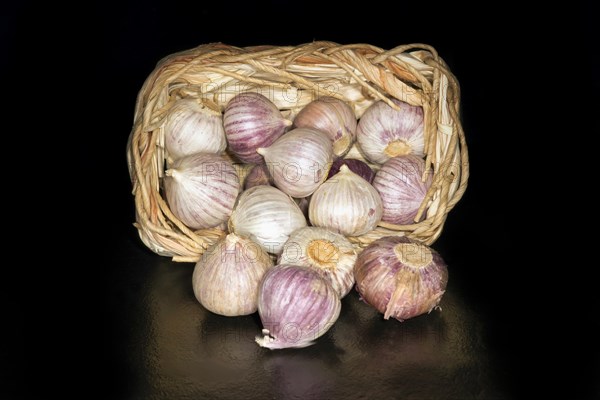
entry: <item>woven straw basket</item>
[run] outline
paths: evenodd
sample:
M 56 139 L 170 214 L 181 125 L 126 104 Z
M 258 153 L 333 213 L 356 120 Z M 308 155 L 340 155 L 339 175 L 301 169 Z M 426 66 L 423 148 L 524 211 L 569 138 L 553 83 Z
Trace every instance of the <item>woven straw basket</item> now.
M 365 44 L 342 45 L 330 42 L 315 42 L 297 46 L 284 47 L 264 46 L 240 48 L 218 43 L 205 45 L 168 56 L 159 62 L 140 90 L 135 110 L 134 124 L 129 140 L 127 153 L 135 198 L 136 226 L 143 242 L 153 251 L 177 261 L 196 261 L 205 249 L 227 233 L 226 226 L 196 231 L 191 230 L 174 216 L 163 197 L 161 189 L 165 160 L 163 124 L 166 116 L 176 100 L 183 97 L 194 98 L 210 108 L 223 110 L 228 101 L 237 94 L 250 91 L 262 93 L 277 105 L 287 119 L 291 119 L 304 105 L 321 96 L 332 96 L 346 101 L 355 111 L 357 118 L 375 101 L 382 100 L 395 107 L 389 97 L 423 107 L 427 174 L 433 172 L 433 182 L 422 204 L 417 217 L 426 216 L 421 222 L 410 225 L 394 225 L 383 222 L 374 230 L 362 236 L 349 238 L 359 249 L 381 237 L 391 235 L 405 235 L 427 244 L 433 243 L 441 234 L 447 214 L 461 198 L 467 186 L 469 164 L 464 133 L 459 120 L 459 106 L 460 94 L 458 82 L 433 47 L 422 44 L 404 45 L 388 50 Z M 365 160 L 355 144 L 345 157 Z M 238 163 L 240 180 L 249 169 Z

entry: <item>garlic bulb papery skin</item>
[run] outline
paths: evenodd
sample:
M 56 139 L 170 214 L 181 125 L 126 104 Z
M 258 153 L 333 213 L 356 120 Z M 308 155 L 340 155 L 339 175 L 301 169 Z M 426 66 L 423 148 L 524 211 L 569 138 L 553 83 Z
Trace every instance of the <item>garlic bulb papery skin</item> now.
M 325 133 L 307 128 L 298 128 L 289 132 L 280 138 L 268 148 L 260 148 L 256 151 L 263 156 L 274 180 L 276 186 L 284 192 L 293 197 L 302 198 L 311 195 L 326 178 L 333 159 L 332 142 Z
M 372 183 L 375 173 L 368 164 L 360 160 L 356 159 L 345 159 L 339 158 L 333 162 L 328 174 L 328 178 L 329 178 L 338 173 L 342 165 L 347 165 L 350 170 L 360 176 L 368 182 Z
M 196 100 L 190 99 L 182 99 L 177 101 L 167 116 L 163 127 L 165 144 L 169 159 L 171 162 L 188 155 L 199 153 L 211 153 L 220 154 L 225 150 L 227 144 L 223 127 L 223 120 L 221 114 L 199 104 Z
M 417 156 L 410 155 L 408 156 L 396 157 L 388 160 L 377 173 L 373 182 L 373 185 L 378 192 L 381 198 L 383 206 L 383 210 L 382 221 L 400 225 L 416 223 L 415 218 L 423 200 L 431 184 L 432 179 L 431 174 L 427 174 L 425 181 L 422 180 L 425 168 L 425 161 Z
M 382 218 L 382 204 L 379 194 L 367 181 L 350 170 L 346 165 L 342 165 L 339 172 L 320 186 L 312 196 L 309 206 L 309 218 L 312 225 L 329 229 L 347 236 L 358 236 L 366 233 L 374 229 Z
M 180 159 L 174 162 L 171 168 L 165 172 L 164 189 L 169 207 L 173 214 L 189 227 L 193 229 L 202 229 L 214 227 L 226 222 L 231 214 L 240 189 L 240 185 L 236 171 L 231 162 L 222 156 L 208 153 L 198 153 Z
M 241 194 L 229 221 L 229 231 L 248 238 L 259 244 L 265 251 L 275 254 L 279 254 L 291 233 L 300 228 L 307 226 L 307 222 L 301 210 L 292 198 L 276 188 L 264 185 L 250 188 Z
M 323 335 L 335 322 L 339 316 L 341 308 L 341 302 L 335 290 L 314 268 L 294 265 L 276 265 L 267 271 L 259 288 L 258 311 L 263 327 L 262 336 L 257 336 L 256 341 L 259 345 L 270 349 L 297 348 L 305 347 L 314 344 L 314 340 Z
M 398 100 L 392 99 L 395 104 L 399 106 L 401 110 L 395 110 L 383 101 L 379 101 L 371 105 L 364 113 L 359 121 L 357 129 L 357 141 L 360 148 L 368 160 L 374 163 L 382 164 L 390 158 L 411 154 L 423 157 L 424 153 L 423 108 L 418 106 L 413 106 Z
M 354 270 L 357 290 L 364 301 L 384 314 L 384 319 L 394 318 L 401 321 L 429 312 L 437 307 L 445 291 L 448 280 L 448 272 L 446 263 L 436 251 L 420 243 L 405 237 L 389 236 L 378 239 L 365 248 L 358 257 Z
M 264 164 L 258 164 L 253 166 L 244 181 L 244 190 L 248 189 L 255 186 L 264 185 L 274 186 L 274 182 L 266 165 Z
M 308 220 L 308 210 L 311 196 L 307 197 L 299 198 L 293 198 L 296 203 L 299 207 L 306 219 L 307 218 Z
M 214 313 L 226 316 L 236 316 L 252 314 L 257 311 L 258 297 L 258 288 L 266 271 L 274 265 L 268 254 L 257 244 L 246 238 L 230 233 L 205 251 L 195 267 L 192 278 L 193 288 L 196 298 L 205 308 Z
M 229 101 L 224 111 L 224 128 L 229 148 L 242 162 L 258 164 L 263 162 L 262 156 L 255 151 L 261 147 L 268 147 L 278 139 L 293 122 L 284 118 L 278 108 L 265 95 L 250 92 L 237 95 Z
M 354 142 L 356 136 L 357 120 L 355 115 L 351 107 L 343 101 L 334 97 L 324 96 L 308 104 L 298 113 L 294 119 L 294 126 L 298 128 L 311 128 L 328 134 L 333 143 L 333 152 L 336 157 L 341 157 L 348 151 Z
M 357 255 L 355 248 L 344 236 L 323 228 L 313 227 L 308 227 L 297 230 L 293 233 L 285 244 L 278 260 L 278 264 L 285 264 L 305 266 L 315 268 L 332 286 L 341 299 L 350 291 L 355 282 L 353 270 Z

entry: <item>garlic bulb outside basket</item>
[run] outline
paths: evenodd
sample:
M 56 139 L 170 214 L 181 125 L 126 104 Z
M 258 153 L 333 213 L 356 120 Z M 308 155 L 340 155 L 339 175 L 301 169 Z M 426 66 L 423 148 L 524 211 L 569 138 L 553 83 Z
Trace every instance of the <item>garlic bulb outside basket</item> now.
M 263 327 L 263 336 L 256 337 L 256 342 L 262 347 L 273 349 L 306 347 L 313 344 L 315 340 L 329 330 L 339 316 L 341 308 L 341 303 L 338 295 L 326 279 L 322 278 L 318 271 L 313 268 L 293 265 L 278 265 L 267 270 L 259 288 L 258 311 Z
M 319 187 L 312 196 L 309 206 L 309 218 L 312 225 L 329 229 L 347 236 L 358 236 L 366 233 L 374 229 L 382 218 L 382 204 L 379 194 L 367 181 L 350 170 L 347 165 L 341 165 L 339 173 L 333 176 Z
M 306 227 L 293 232 L 284 246 L 278 261 L 279 264 L 285 264 L 305 266 L 315 268 L 334 288 L 341 300 L 351 289 L 355 283 L 353 269 L 358 254 L 353 246 L 344 236 L 323 228 L 313 227 Z
M 174 162 L 171 168 L 165 172 L 164 187 L 167 200 L 170 209 L 176 217 L 180 219 L 184 224 L 193 229 L 201 229 L 215 227 L 227 221 L 231 213 L 240 189 L 240 185 L 236 171 L 230 161 L 219 155 L 204 153 L 199 153 L 184 157 Z
M 234 232 L 239 235 L 247 237 L 259 244 L 266 251 L 275 254 L 279 254 L 291 233 L 300 228 L 307 226 L 307 222 L 301 210 L 292 198 L 278 189 L 270 186 L 262 185 L 250 188 L 242 193 L 233 212 L 229 221 L 229 231 Z
M 447 286 L 448 274 L 446 263 L 436 251 L 414 240 L 405 237 L 389 236 L 376 240 L 363 250 L 357 260 L 354 271 L 357 289 L 363 300 L 384 314 L 384 319 L 394 318 L 401 321 L 429 312 L 438 306 Z
M 195 99 L 179 99 L 170 110 L 163 127 L 164 131 L 165 146 L 168 154 L 169 160 L 173 161 L 185 156 L 197 153 L 210 153 L 221 154 L 225 149 L 227 144 L 223 127 L 223 122 L 221 113 L 212 110 L 199 104 Z
M 247 315 L 256 312 L 258 301 L 258 287 L 266 271 L 273 266 L 273 262 L 267 253 L 257 244 L 248 239 L 240 237 L 233 233 L 230 233 L 208 249 L 197 263 L 192 278 L 194 293 L 199 302 L 208 310 L 219 315 L 230 316 Z
M 274 182 L 279 189 L 293 197 L 300 198 L 310 196 L 326 178 L 333 158 L 333 149 L 331 140 L 325 133 L 311 129 L 303 128 L 296 128 L 281 137 L 268 148 L 260 148 L 256 151 L 263 156 L 271 172 Z

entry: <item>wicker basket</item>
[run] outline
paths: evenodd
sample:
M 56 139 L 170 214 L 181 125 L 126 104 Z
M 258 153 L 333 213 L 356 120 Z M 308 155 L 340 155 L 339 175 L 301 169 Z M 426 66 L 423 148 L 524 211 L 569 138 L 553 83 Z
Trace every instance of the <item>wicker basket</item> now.
M 222 109 L 233 96 L 245 91 L 260 92 L 272 100 L 289 120 L 310 101 L 325 95 L 342 99 L 351 104 L 358 118 L 375 101 L 382 100 L 393 106 L 390 97 L 423 107 L 426 163 L 429 174 L 433 169 L 433 183 L 422 204 L 417 219 L 422 213 L 426 218 L 413 225 L 394 225 L 381 222 L 378 228 L 362 236 L 348 238 L 360 248 L 383 236 L 405 235 L 427 244 L 433 243 L 441 234 L 447 214 L 461 198 L 467 186 L 469 164 L 464 133 L 459 120 L 459 106 L 460 94 L 458 82 L 433 47 L 423 44 L 403 45 L 387 51 L 368 44 L 342 45 L 330 42 L 315 42 L 293 47 L 264 46 L 240 48 L 218 43 L 205 45 L 165 57 L 146 80 L 138 96 L 133 127 L 129 140 L 127 153 L 135 200 L 137 227 L 142 241 L 153 251 L 177 261 L 196 261 L 205 249 L 226 233 L 226 227 L 192 231 L 174 216 L 162 196 L 161 185 L 165 163 L 163 124 L 169 110 L 177 99 L 184 97 L 196 98 L 209 107 Z M 346 157 L 364 159 L 355 145 Z

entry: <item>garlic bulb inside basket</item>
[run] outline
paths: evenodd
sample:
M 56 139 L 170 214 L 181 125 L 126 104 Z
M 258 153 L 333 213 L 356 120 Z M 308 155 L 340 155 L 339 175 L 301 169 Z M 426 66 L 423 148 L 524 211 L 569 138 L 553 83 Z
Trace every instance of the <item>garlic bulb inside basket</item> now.
M 309 218 L 312 225 L 329 229 L 347 236 L 357 236 L 362 235 L 374 229 L 382 218 L 382 204 L 379 194 L 367 181 L 350 170 L 347 165 L 341 165 L 339 173 L 330 178 L 318 188 L 312 196 L 309 206 Z
M 368 182 L 372 184 L 375 174 L 375 173 L 368 164 L 360 160 L 356 159 L 349 158 L 345 159 L 339 158 L 333 162 L 328 174 L 328 179 L 338 173 L 342 165 L 346 165 L 350 170 L 360 176 Z
M 423 176 L 425 169 L 425 161 L 419 157 L 412 155 L 392 158 L 385 162 L 374 178 L 373 185 L 378 192 L 381 198 L 383 206 L 382 221 L 401 225 L 406 224 L 413 224 L 422 202 L 431 184 L 432 179 L 431 174 L 427 174 L 424 181 Z
M 255 151 L 261 147 L 268 147 L 279 138 L 293 122 L 284 118 L 275 104 L 262 94 L 250 92 L 238 94 L 228 102 L 224 112 L 224 128 L 230 150 L 241 160 L 246 163 L 263 163 L 262 157 Z
M 333 143 L 333 152 L 336 157 L 341 157 L 348 151 L 354 142 L 356 134 L 357 121 L 354 112 L 350 106 L 342 100 L 332 97 L 324 96 L 308 104 L 298 113 L 294 119 L 294 126 L 298 128 L 309 128 L 323 132 L 329 135 Z
M 268 148 L 260 148 L 256 151 L 261 154 L 269 167 L 274 181 L 277 187 L 291 196 L 298 198 L 306 197 L 312 194 L 321 183 L 325 180 L 333 158 L 333 149 L 331 140 L 325 133 L 311 129 L 303 128 L 297 128 L 282 136 Z
M 196 153 L 214 153 L 221 154 L 225 149 L 227 144 L 223 127 L 223 122 L 221 113 L 202 106 L 195 99 L 179 99 L 169 111 L 164 126 L 164 137 L 166 150 L 171 161 Z
M 274 182 L 271 176 L 266 164 L 257 164 L 252 167 L 249 172 L 245 178 L 244 183 L 244 190 L 248 189 L 255 186 L 264 185 L 274 186 Z
M 165 193 L 169 207 L 173 214 L 189 227 L 193 229 L 201 229 L 215 227 L 227 221 L 232 211 L 240 189 L 240 185 L 236 171 L 230 161 L 222 156 L 208 153 L 198 153 L 178 159 L 165 173 L 164 184 Z
M 368 160 L 374 163 L 382 164 L 390 158 L 411 154 L 421 157 L 424 155 L 423 111 L 421 107 L 410 105 L 396 99 L 391 99 L 400 109 L 396 110 L 383 101 L 379 101 L 371 105 L 363 114 L 358 124 L 357 131 L 357 140 L 360 148 Z
M 239 198 L 229 221 L 229 231 L 249 238 L 260 245 L 263 249 L 270 253 L 279 254 L 292 232 L 307 225 L 307 221 L 299 207 L 293 199 L 278 189 L 267 185 L 259 185 L 251 188 L 243 192 Z

